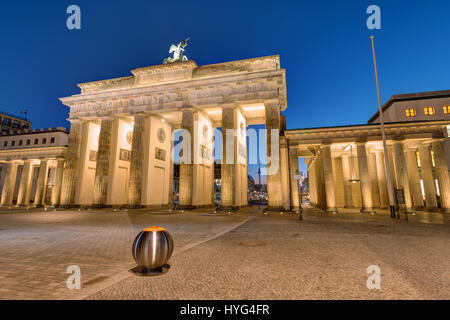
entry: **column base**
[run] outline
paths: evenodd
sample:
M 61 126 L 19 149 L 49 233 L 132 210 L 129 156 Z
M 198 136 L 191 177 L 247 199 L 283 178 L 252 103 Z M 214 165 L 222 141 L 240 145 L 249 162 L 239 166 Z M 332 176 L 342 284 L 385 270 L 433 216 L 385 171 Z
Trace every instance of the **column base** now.
M 56 206 L 57 208 L 66 209 L 76 209 L 81 208 L 81 205 L 69 205 L 65 204 L 67 205 L 60 205 Z
M 338 209 L 336 208 L 327 208 L 323 211 L 325 212 L 334 213 L 339 213 Z
M 363 208 L 359 211 L 362 213 L 376 213 L 376 210 L 372 208 Z
M 109 208 L 113 208 L 113 206 L 112 205 L 100 204 L 95 204 L 88 207 L 91 209 L 96 209 Z
M 442 208 L 440 209 L 441 213 L 447 213 L 445 214 L 450 213 L 450 208 Z
M 437 212 L 441 211 L 441 209 L 437 207 L 433 207 L 429 208 L 426 207 L 422 209 L 428 212 Z
M 176 208 L 176 209 L 181 210 L 191 210 L 196 209 L 196 207 L 192 205 L 178 205 Z
M 285 208 L 281 206 L 268 206 L 266 210 L 264 211 L 283 211 L 283 212 L 287 210 L 283 209 Z
M 128 209 L 139 209 L 144 208 L 147 206 L 139 205 L 134 205 L 126 204 L 128 205 L 120 206 L 118 207 L 124 207 Z

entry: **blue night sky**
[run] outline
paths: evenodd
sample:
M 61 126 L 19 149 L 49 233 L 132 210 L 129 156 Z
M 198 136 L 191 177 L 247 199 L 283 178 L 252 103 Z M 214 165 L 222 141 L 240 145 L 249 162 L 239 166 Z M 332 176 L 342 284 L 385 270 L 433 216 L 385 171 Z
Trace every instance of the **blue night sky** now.
M 0 110 L 17 114 L 24 108 L 28 109 L 33 128 L 67 126 L 68 109 L 57 98 L 79 93 L 77 83 L 130 75 L 130 69 L 162 63 L 170 44 L 191 36 L 185 55 L 202 65 L 276 54 L 281 56 L 282 67 L 287 69 L 288 108 L 285 112 L 288 128 L 297 128 L 365 123 L 378 109 L 369 35 L 375 34 L 383 103 L 393 94 L 450 89 L 450 18 L 450 4 L 449 0 L 409 1 L 358 1 L 354 0 L 338 1 L 261 1 L 212 1 L 141 1 L 60 0 L 56 1 L 10 1 L 2 3 L 0 14 L 0 31 L 1 39 L 0 62 L 2 72 L 0 76 Z M 82 14 L 82 30 L 72 32 L 66 28 L 66 8 L 72 4 L 80 6 Z M 366 9 L 371 3 L 381 7 L 382 30 L 371 31 L 366 28 Z M 254 167 L 249 172 L 256 177 Z

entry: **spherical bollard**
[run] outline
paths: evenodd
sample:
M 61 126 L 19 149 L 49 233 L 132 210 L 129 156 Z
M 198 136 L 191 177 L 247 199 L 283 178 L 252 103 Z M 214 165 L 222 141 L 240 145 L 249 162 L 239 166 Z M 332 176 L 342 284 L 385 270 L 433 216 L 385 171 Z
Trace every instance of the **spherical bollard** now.
M 173 253 L 174 243 L 170 234 L 163 228 L 153 226 L 155 227 L 149 227 L 140 232 L 133 243 L 132 252 L 134 259 L 139 266 L 132 271 L 141 275 L 159 275 L 167 272 L 170 267 L 167 263 Z

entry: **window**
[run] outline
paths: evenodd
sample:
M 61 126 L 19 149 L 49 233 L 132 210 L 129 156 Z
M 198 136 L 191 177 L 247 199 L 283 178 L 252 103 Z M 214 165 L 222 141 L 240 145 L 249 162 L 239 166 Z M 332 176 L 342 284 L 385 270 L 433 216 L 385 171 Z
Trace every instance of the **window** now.
M 51 144 L 55 143 L 55 139 L 53 136 L 50 141 L 50 143 L 53 143 Z
M 23 126 L 24 129 L 28 129 L 29 128 L 29 124 L 27 123 L 26 122 Z
M 450 114 L 450 106 L 444 106 L 443 108 L 444 114 Z
M 47 143 L 47 139 L 45 137 L 44 139 L 43 137 L 42 144 L 46 144 Z
M 38 139 L 35 139 L 34 142 L 35 145 L 38 144 Z
M 20 128 L 20 122 L 18 121 L 13 121 L 12 123 L 12 127 L 15 128 Z
M 407 108 L 409 109 L 405 109 L 406 118 L 407 117 L 414 117 L 416 116 L 416 112 L 415 108 Z
M 11 146 L 15 146 L 15 140 L 11 142 Z
M 19 140 L 19 146 L 22 146 L 23 142 L 23 140 Z
M 434 115 L 435 115 L 435 110 L 433 106 L 429 106 L 431 107 L 425 107 L 424 110 L 424 114 L 429 116 Z
M 4 118 L 3 121 L 3 125 L 10 126 L 11 122 L 11 119 L 7 118 Z
M 26 143 L 28 145 L 30 145 L 31 142 L 29 138 Z
M 8 145 L 8 141 L 5 141 L 4 143 L 4 147 L 7 147 Z

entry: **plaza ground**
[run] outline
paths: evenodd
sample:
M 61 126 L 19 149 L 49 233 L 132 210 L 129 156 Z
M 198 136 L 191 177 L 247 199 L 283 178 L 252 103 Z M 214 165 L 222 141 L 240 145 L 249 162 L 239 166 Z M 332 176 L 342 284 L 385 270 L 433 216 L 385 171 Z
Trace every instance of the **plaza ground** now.
M 298 221 L 295 213 L 265 212 L 256 208 L 249 208 L 236 213 L 214 215 L 212 210 L 205 209 L 186 212 L 163 210 L 118 210 L 46 211 L 42 209 L 26 210 L 0 209 L 0 299 L 450 299 L 450 216 L 437 213 L 419 213 L 409 217 L 409 221 L 392 219 L 383 211 L 371 216 L 354 210 L 342 210 L 337 216 L 307 208 L 302 221 Z M 158 277 L 139 277 L 128 271 L 135 266 L 131 253 L 131 243 L 140 230 L 151 225 L 163 226 L 172 234 L 176 246 L 169 273 Z M 66 284 L 66 268 L 77 264 L 81 269 L 81 290 L 68 290 Z M 365 272 L 371 264 L 381 267 L 381 290 L 368 290 L 365 284 L 369 275 Z

